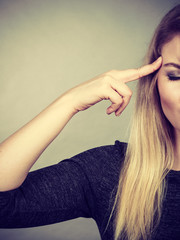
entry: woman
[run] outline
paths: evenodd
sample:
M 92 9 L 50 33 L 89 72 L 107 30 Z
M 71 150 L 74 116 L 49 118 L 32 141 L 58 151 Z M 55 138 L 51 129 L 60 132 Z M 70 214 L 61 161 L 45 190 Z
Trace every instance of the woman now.
M 180 233 L 180 218 L 179 214 L 180 204 L 180 183 L 180 153 L 179 149 L 180 141 L 180 126 L 179 121 L 180 107 L 180 6 L 179 4 L 163 18 L 155 33 L 148 52 L 145 66 L 140 68 L 121 71 L 113 70 L 103 74 L 68 91 L 61 96 L 27 124 L 0 144 L 0 226 L 4 228 L 31 227 L 55 223 L 78 217 L 91 217 L 96 221 L 102 240 L 121 239 L 135 240 L 144 239 L 179 239 Z M 117 142 L 112 146 L 105 146 L 89 150 L 55 165 L 28 173 L 30 169 L 40 155 L 61 131 L 70 119 L 76 114 L 105 99 L 109 99 L 112 103 L 107 110 L 108 115 L 114 112 L 118 117 L 128 104 L 132 93 L 125 83 L 139 79 L 136 107 L 129 144 Z

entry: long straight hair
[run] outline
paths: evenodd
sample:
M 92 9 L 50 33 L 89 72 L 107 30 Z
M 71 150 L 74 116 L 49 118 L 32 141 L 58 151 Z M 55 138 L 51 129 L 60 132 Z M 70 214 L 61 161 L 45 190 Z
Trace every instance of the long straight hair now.
M 162 110 L 157 84 L 157 72 L 147 76 L 139 80 L 138 84 L 136 102 L 134 116 L 129 140 L 125 158 L 120 174 L 119 183 L 114 205 L 113 210 L 115 212 L 114 229 L 114 240 L 120 239 L 137 240 L 141 239 L 145 240 L 150 238 L 158 225 L 161 217 L 162 207 L 162 202 L 166 192 L 166 184 L 165 177 L 172 167 L 174 160 L 174 134 L 172 126 L 165 116 Z M 145 64 L 151 63 L 158 58 L 161 54 L 162 47 L 176 35 L 180 33 L 180 5 L 178 5 L 169 12 L 164 17 L 157 28 L 150 44 L 148 52 L 145 60 Z

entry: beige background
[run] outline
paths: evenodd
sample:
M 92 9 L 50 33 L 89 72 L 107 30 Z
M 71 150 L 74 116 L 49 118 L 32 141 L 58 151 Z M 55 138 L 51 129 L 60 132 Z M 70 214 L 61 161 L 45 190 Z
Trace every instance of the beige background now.
M 171 0 L 89 0 L 19 0 L 0 0 L 0 120 L 0 137 L 1 141 L 32 118 L 57 97 L 68 89 L 103 72 L 113 69 L 135 68 L 141 65 L 153 31 L 163 15 L 179 1 Z M 121 117 L 107 116 L 105 112 L 110 103 L 106 101 L 98 104 L 92 108 L 76 115 L 66 127 L 58 138 L 51 144 L 31 170 L 54 164 L 65 158 L 70 157 L 80 152 L 90 148 L 106 144 L 113 144 L 116 139 L 123 141 L 128 140 L 130 118 L 133 110 L 133 97 L 131 103 Z M 42 239 L 61 240 L 82 239 L 92 240 L 99 239 L 99 234 L 95 222 L 91 219 L 79 219 L 48 226 L 28 229 L 18 229 L 8 230 L 0 229 L 0 239 L 16 240 L 31 239 L 37 240 Z M 135 83 L 130 83 L 130 87 L 135 91 Z

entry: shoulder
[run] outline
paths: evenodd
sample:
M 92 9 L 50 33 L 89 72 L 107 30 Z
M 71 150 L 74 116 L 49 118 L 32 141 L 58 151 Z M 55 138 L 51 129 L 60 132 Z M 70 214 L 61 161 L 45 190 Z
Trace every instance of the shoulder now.
M 119 180 L 119 177 L 122 165 L 123 164 L 127 146 L 127 143 L 115 141 L 114 145 L 107 145 L 94 148 L 81 153 L 71 158 L 71 162 L 72 161 L 78 165 L 81 172 L 85 177 L 86 183 L 82 186 L 89 186 L 91 194 L 88 194 L 88 201 L 90 201 L 90 196 L 93 196 L 93 209 L 95 209 L 94 214 L 94 219 L 98 219 L 100 217 L 104 219 L 109 216 L 114 200 Z
M 68 172 L 70 181 L 74 181 L 76 186 L 81 186 L 89 204 L 92 208 L 93 215 L 95 220 L 98 214 L 104 218 L 105 210 L 109 209 L 109 205 L 112 199 L 113 199 L 117 189 L 121 167 L 124 160 L 127 144 L 123 142 L 115 141 L 114 145 L 109 145 L 101 146 L 87 150 L 74 156 L 59 163 L 61 165 L 63 164 L 67 167 L 64 170 L 67 179 L 67 174 Z M 101 206 L 100 208 L 97 206 Z
M 101 146 L 87 150 L 87 151 L 80 153 L 71 158 L 65 161 L 71 162 L 80 168 L 83 173 L 85 173 L 88 178 L 92 178 L 92 180 L 99 179 L 100 182 L 103 179 L 108 179 L 112 180 L 111 178 L 115 179 L 117 178 L 118 179 L 121 166 L 124 160 L 125 155 L 127 146 L 127 143 L 118 141 L 116 140 L 114 144 L 115 145 L 109 145 Z
M 114 144 L 112 145 L 106 145 L 93 148 L 78 154 L 71 158 L 72 160 L 83 161 L 87 163 L 88 165 L 92 163 L 93 162 L 98 164 L 101 163 L 107 163 L 108 161 L 108 165 L 111 162 L 122 162 L 124 159 L 125 154 L 127 146 L 127 143 L 116 140 Z

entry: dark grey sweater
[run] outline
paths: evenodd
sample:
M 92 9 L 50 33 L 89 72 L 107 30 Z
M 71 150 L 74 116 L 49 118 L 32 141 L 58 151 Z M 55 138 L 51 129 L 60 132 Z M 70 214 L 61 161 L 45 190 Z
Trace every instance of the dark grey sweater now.
M 23 184 L 18 188 L 14 190 L 5 192 L 0 192 L 0 228 L 18 228 L 39 226 L 56 223 L 63 221 L 80 217 L 92 218 L 96 221 L 102 240 L 113 240 L 113 217 L 111 220 L 106 232 L 104 233 L 112 208 L 117 187 L 121 165 L 124 159 L 126 144 L 116 141 L 114 145 L 98 147 L 79 154 L 69 159 L 64 160 L 57 164 L 41 169 L 29 173 Z M 164 201 L 162 217 L 158 228 L 151 240 L 180 240 L 180 172 L 171 170 L 167 177 L 168 188 L 166 197 Z

